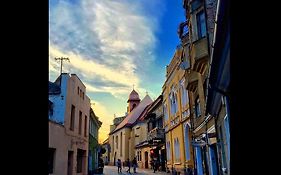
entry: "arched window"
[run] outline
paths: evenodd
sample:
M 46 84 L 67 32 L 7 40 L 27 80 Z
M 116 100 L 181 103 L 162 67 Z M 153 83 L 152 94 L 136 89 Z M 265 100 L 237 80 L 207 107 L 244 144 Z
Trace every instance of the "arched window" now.
M 185 126 L 184 133 L 185 147 L 185 152 L 186 160 L 190 160 L 190 149 L 189 134 L 189 127 L 187 123 Z

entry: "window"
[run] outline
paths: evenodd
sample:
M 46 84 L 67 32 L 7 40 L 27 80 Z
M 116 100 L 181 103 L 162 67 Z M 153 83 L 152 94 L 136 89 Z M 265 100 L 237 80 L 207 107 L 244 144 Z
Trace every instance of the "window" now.
M 164 107 L 164 115 L 165 121 L 168 121 L 168 116 L 167 109 L 167 105 L 166 104 L 162 107 Z
M 116 136 L 116 147 L 118 150 L 118 136 Z
M 54 165 L 55 153 L 56 149 L 54 148 L 49 148 L 48 151 L 48 172 L 49 174 L 54 172 Z
M 179 139 L 177 138 L 175 138 L 174 141 L 175 155 L 176 161 L 179 162 L 180 160 L 180 154 Z
M 225 130 L 226 142 L 228 150 L 227 149 L 228 157 L 228 161 L 230 158 L 230 137 L 229 122 L 228 116 L 227 113 L 224 119 L 224 125 L 225 129 L 224 127 Z
M 183 85 L 181 85 L 181 95 L 182 103 L 182 107 L 185 107 L 186 103 L 186 92 L 184 91 L 186 91 Z
M 84 137 L 87 137 L 87 116 L 85 114 L 85 118 L 84 129 Z
M 82 90 L 80 88 L 80 97 L 82 97 Z
M 171 153 L 170 146 L 170 142 L 166 142 L 167 152 L 167 159 L 169 162 L 170 158 L 170 151 Z
M 141 151 L 139 151 L 140 161 L 142 161 L 142 156 Z
M 171 112 L 172 116 L 173 115 L 177 112 L 177 99 L 176 98 L 177 94 L 175 92 L 171 92 L 170 97 Z
M 122 133 L 121 131 L 120 144 L 120 156 L 122 156 L 122 149 L 123 151 L 122 147 L 123 149 L 122 142 Z
M 79 135 L 81 135 L 82 131 L 82 113 L 83 112 L 79 111 Z
M 190 147 L 189 143 L 190 145 L 189 138 L 189 128 L 188 124 L 186 124 L 185 129 L 184 135 L 185 141 L 185 152 L 186 160 L 190 160 Z
M 200 102 L 199 97 L 197 97 L 195 101 L 195 111 L 196 117 L 202 116 L 201 115 Z
M 70 121 L 70 130 L 74 131 L 72 130 L 74 130 L 74 126 L 75 114 L 75 107 L 76 106 L 72 105 L 71 110 L 71 114 L 70 118 L 71 116 Z
M 85 155 L 85 150 L 79 149 L 77 149 L 77 173 L 82 173 L 83 169 L 83 166 L 85 165 L 83 165 L 85 161 L 83 161 L 83 159 Z
M 132 107 L 132 108 L 131 112 L 136 106 L 135 102 Z
M 77 92 L 79 96 L 79 94 L 80 90 L 78 86 L 77 88 Z
M 83 99 L 84 101 L 84 95 L 85 95 L 83 91 L 83 97 L 82 95 Z
M 203 10 L 199 12 L 196 16 L 197 22 L 198 38 L 199 39 L 206 36 L 206 27 L 205 12 L 204 14 Z

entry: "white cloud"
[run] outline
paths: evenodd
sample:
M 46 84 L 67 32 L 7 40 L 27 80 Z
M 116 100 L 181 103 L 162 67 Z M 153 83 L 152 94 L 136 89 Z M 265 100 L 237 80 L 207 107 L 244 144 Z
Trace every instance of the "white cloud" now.
M 147 87 L 141 87 L 142 78 L 150 68 L 155 58 L 154 48 L 157 41 L 155 34 L 157 29 L 159 13 L 161 10 L 163 2 L 160 0 L 154 0 L 151 2 L 148 0 L 141 1 L 121 0 L 114 0 L 110 1 L 106 0 L 83 0 L 75 2 L 60 0 L 62 1 L 56 1 L 50 4 L 50 19 L 49 64 L 50 80 L 54 79 L 58 76 L 60 68 L 60 64 L 53 59 L 56 57 L 68 57 L 71 63 L 65 62 L 63 66 L 63 72 L 76 73 L 86 86 L 88 92 L 103 92 L 112 94 L 115 97 L 123 100 L 127 99 L 129 93 L 132 89 L 133 83 L 142 98 L 145 94 Z M 109 115 L 103 105 L 97 103 L 102 106 L 97 107 L 97 113 L 104 115 Z M 154 9 L 157 5 L 159 11 L 154 15 L 145 12 L 146 8 Z M 118 88 L 111 84 L 119 84 Z M 150 96 L 154 96 L 153 92 L 149 92 Z M 102 82 L 98 86 L 96 82 Z

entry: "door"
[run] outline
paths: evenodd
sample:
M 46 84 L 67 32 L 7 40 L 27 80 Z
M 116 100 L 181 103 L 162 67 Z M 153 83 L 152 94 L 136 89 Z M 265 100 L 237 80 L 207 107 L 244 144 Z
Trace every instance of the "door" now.
M 148 152 L 146 150 L 145 155 L 145 168 L 148 168 Z
M 116 151 L 114 154 L 114 160 L 113 164 L 115 167 L 116 163 Z
M 218 175 L 217 167 L 217 163 L 216 150 L 216 144 L 213 144 L 209 146 L 209 150 L 210 166 L 210 175 Z
M 199 147 L 195 147 L 196 159 L 197 174 L 199 175 L 203 175 L 203 168 L 202 164 L 203 162 L 202 161 L 201 148 Z
M 67 175 L 72 175 L 73 169 L 73 151 L 68 151 L 68 162 Z

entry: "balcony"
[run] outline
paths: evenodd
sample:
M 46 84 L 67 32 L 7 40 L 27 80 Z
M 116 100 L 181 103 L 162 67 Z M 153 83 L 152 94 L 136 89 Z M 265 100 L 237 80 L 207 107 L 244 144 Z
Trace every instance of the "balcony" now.
M 186 22 L 181 22 L 179 25 L 178 30 L 178 34 L 180 41 L 181 39 L 182 45 L 183 46 L 185 46 L 190 43 L 189 34 L 189 32 L 188 21 L 184 21 Z
M 155 128 L 150 131 L 149 130 L 148 137 L 149 142 L 151 140 L 153 140 L 162 139 L 160 140 L 164 139 L 165 130 L 161 128 L 155 127 Z
M 192 59 L 194 62 L 193 70 L 198 72 L 202 74 L 203 74 L 206 69 L 206 67 L 209 57 L 208 51 L 208 47 L 207 38 L 205 37 L 198 40 L 193 43 L 193 46 L 192 51 L 193 49 Z
M 192 71 L 194 70 L 188 70 L 190 71 L 186 71 L 184 77 L 185 75 L 185 85 L 186 89 L 191 90 L 189 91 L 195 92 L 197 88 L 198 84 L 198 76 L 199 76 L 198 72 Z

